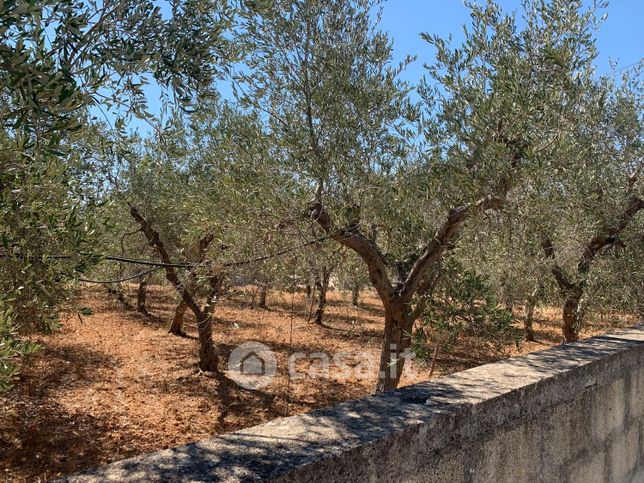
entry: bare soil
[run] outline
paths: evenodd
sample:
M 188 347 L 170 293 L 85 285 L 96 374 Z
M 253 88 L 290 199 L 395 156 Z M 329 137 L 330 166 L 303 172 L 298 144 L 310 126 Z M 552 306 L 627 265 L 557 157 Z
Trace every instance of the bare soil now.
M 67 316 L 60 330 L 50 335 L 33 337 L 43 348 L 29 359 L 9 392 L 0 396 L 0 481 L 41 481 L 146 452 L 171 447 L 265 422 L 274 418 L 303 412 L 371 394 L 376 380 L 375 370 L 366 377 L 319 377 L 321 359 L 315 357 L 301 358 L 297 366 L 304 377 L 289 380 L 286 362 L 292 353 L 352 353 L 343 360 L 351 365 L 359 364 L 363 352 L 378 361 L 383 317 L 381 304 L 373 294 L 363 293 L 361 308 L 350 305 L 350 294 L 331 291 L 324 328 L 307 321 L 309 306 L 304 294 L 269 292 L 268 311 L 251 306 L 253 288 L 241 289 L 220 302 L 216 310 L 215 338 L 225 363 L 232 348 L 245 341 L 259 341 L 271 347 L 278 359 L 278 373 L 269 386 L 257 391 L 245 390 L 198 371 L 195 320 L 186 313 L 187 338 L 166 334 L 178 299 L 168 287 L 151 286 L 147 298 L 151 317 L 127 309 L 101 288 L 86 288 L 81 291 L 81 304 L 92 308 L 93 316 Z M 498 352 L 465 335 L 451 352 L 439 354 L 433 378 L 511 356 L 539 350 L 561 343 L 558 308 L 538 308 L 534 327 L 538 342 L 509 345 Z M 600 320 L 590 320 L 581 337 L 591 336 L 634 321 L 609 313 Z M 404 373 L 402 386 L 429 378 L 428 365 L 413 363 Z

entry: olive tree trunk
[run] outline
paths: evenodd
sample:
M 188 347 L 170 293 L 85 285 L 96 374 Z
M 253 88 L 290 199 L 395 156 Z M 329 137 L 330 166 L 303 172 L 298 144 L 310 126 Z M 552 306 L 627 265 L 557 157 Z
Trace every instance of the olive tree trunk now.
M 267 309 L 267 295 L 268 289 L 267 285 L 263 284 L 261 284 L 259 290 L 258 307 L 263 309 Z
M 206 307 L 202 310 L 197 301 L 196 297 L 186 286 L 179 277 L 169 254 L 159 234 L 134 206 L 130 204 L 130 214 L 139 225 L 146 237 L 150 246 L 155 249 L 164 265 L 166 278 L 180 295 L 182 300 L 193 313 L 197 321 L 199 344 L 199 368 L 204 371 L 210 371 L 218 373 L 218 354 L 212 339 L 212 314 L 214 303 L 214 299 L 220 288 L 221 280 L 211 276 L 212 293 L 208 295 Z M 200 241 L 200 252 L 204 252 L 213 237 L 209 236 Z
M 379 393 L 389 391 L 397 388 L 401 378 L 406 360 L 408 356 L 407 351 L 410 347 L 411 343 L 411 332 L 413 328 L 413 318 L 401 300 L 390 301 L 385 310 L 385 322 L 383 343 L 380 356 L 378 380 L 376 386 L 376 392 Z
M 359 307 L 360 290 L 360 286 L 358 283 L 354 283 L 352 289 L 352 305 L 356 307 Z
M 327 300 L 327 293 L 329 285 L 330 275 L 330 271 L 327 267 L 323 267 L 320 275 L 316 274 L 315 280 L 315 284 L 318 297 L 318 304 L 314 318 L 314 323 L 317 325 L 323 325 L 323 321 Z
M 509 179 L 505 179 L 496 187 L 495 194 L 488 196 L 474 203 L 450 210 L 445 222 L 419 254 L 410 254 L 408 261 L 395 261 L 392 265 L 380 250 L 374 237 L 366 237 L 360 232 L 357 220 L 340 229 L 333 228 L 330 216 L 319 201 L 312 201 L 308 207 L 310 217 L 315 220 L 330 237 L 358 254 L 367 266 L 370 281 L 381 299 L 385 311 L 384 330 L 379 368 L 379 377 L 375 388 L 376 392 L 389 391 L 397 387 L 404 368 L 405 360 L 404 353 L 410 347 L 413 322 L 423 312 L 426 299 L 415 296 L 425 294 L 432 289 L 437 279 L 432 273 L 446 251 L 450 249 L 466 221 L 474 214 L 500 208 L 504 203 L 510 188 Z M 389 277 L 389 272 L 396 272 L 396 279 L 392 282 Z M 414 300 L 415 307 L 411 307 Z
M 172 334 L 180 336 L 184 336 L 183 326 L 184 316 L 188 308 L 188 306 L 182 299 L 177 306 L 175 312 L 172 323 L 168 332 Z
M 539 283 L 538 287 L 532 290 L 532 291 L 528 296 L 526 300 L 525 306 L 524 325 L 525 339 L 532 342 L 536 341 L 533 328 L 534 312 L 540 297 L 543 291 L 543 284 Z
M 545 256 L 551 263 L 551 271 L 557 283 L 563 299 L 562 318 L 562 331 L 566 342 L 573 342 L 579 339 L 579 333 L 582 321 L 581 301 L 587 284 L 587 277 L 593 263 L 598 255 L 608 248 L 620 242 L 618 237 L 636 215 L 644 206 L 644 201 L 635 195 L 631 195 L 624 210 L 616 220 L 608 220 L 585 245 L 576 266 L 576 271 L 572 277 L 566 274 L 556 259 L 555 248 L 551 239 L 544 235 L 541 242 Z M 630 188 L 634 184 L 637 172 L 630 179 Z
M 212 338 L 212 320 L 216 296 L 219 291 L 219 287 L 214 283 L 213 290 L 209 296 L 204 308 L 197 317 L 197 322 L 199 345 L 199 368 L 203 371 L 218 372 L 218 352 Z
M 562 311 L 562 329 L 566 342 L 573 342 L 579 340 L 579 334 L 582 321 L 581 317 L 580 304 L 583 291 L 582 287 L 575 287 L 565 298 Z
M 535 342 L 535 338 L 533 326 L 534 315 L 534 311 L 536 306 L 536 300 L 529 296 L 526 302 L 524 322 L 524 328 L 526 342 L 527 341 Z
M 147 277 L 144 277 L 140 282 L 137 291 L 137 312 L 145 315 L 149 315 L 146 304 L 148 283 L 149 281 Z

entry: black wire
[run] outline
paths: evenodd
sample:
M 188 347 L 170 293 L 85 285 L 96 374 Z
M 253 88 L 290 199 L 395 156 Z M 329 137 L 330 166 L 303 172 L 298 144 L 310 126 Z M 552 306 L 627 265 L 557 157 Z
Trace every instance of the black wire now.
M 331 238 L 331 236 L 325 236 L 290 248 L 284 249 L 274 253 L 267 255 L 255 258 L 239 261 L 234 262 L 230 262 L 223 264 L 224 267 L 228 267 L 241 266 L 245 265 L 259 262 L 263 261 L 290 253 L 314 244 L 323 242 Z
M 195 263 L 165 263 L 146 260 L 123 258 L 125 257 L 111 256 L 105 256 L 101 259 L 109 261 L 114 261 L 140 265 L 153 266 L 161 268 L 193 268 L 199 265 Z
M 162 269 L 164 267 L 156 267 L 151 269 L 137 274 L 132 276 L 120 279 L 112 280 L 105 280 L 103 281 L 87 279 L 79 278 L 78 280 L 82 282 L 98 284 L 108 284 L 124 282 L 138 278 L 157 271 Z
M 88 283 L 105 284 L 118 283 L 134 279 L 165 268 L 193 269 L 205 263 L 165 263 L 146 260 L 136 259 L 114 256 L 104 256 L 101 260 L 113 261 L 155 267 L 151 269 L 126 278 L 102 281 L 87 279 L 78 279 L 79 281 Z M 271 254 L 239 261 L 225 263 L 221 266 L 227 268 L 247 265 L 264 261 L 281 256 L 335 237 L 331 235 L 327 235 L 290 248 L 286 248 Z M 71 259 L 72 255 L 53 255 L 45 257 L 52 259 Z M 20 257 L 18 254 L 17 258 L 37 259 L 41 261 L 42 257 Z M 10 258 L 13 256 L 6 254 L 0 254 L 0 258 Z M 344 240 L 355 236 L 355 234 L 344 235 Z M 81 253 L 80 255 L 89 255 Z
M 103 256 L 101 260 L 113 261 L 132 264 L 157 267 L 156 268 L 138 275 L 139 276 L 163 268 L 170 268 L 191 269 L 204 264 L 202 263 L 169 263 L 157 262 L 149 260 L 134 259 L 116 256 Z M 271 254 L 249 259 L 224 263 L 222 266 L 227 268 L 246 265 L 264 261 L 290 253 L 314 244 L 320 243 L 333 237 L 329 235 L 315 239 L 293 247 L 283 249 Z M 71 259 L 72 255 L 49 255 L 45 258 L 54 259 Z M 19 258 L 27 258 L 41 260 L 41 257 L 22 257 L 19 255 L 12 255 Z M 11 258 L 13 256 L 7 254 L 0 254 L 0 258 Z M 80 253 L 81 256 L 90 254 L 84 253 Z M 136 276 L 127 279 L 137 278 Z

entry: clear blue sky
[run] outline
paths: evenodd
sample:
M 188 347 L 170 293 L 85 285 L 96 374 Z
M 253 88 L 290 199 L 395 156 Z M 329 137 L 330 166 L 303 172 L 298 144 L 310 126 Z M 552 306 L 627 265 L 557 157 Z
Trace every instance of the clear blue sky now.
M 403 73 L 402 78 L 416 84 L 424 74 L 423 64 L 433 62 L 434 48 L 419 38 L 419 33 L 426 32 L 444 37 L 452 34 L 454 43 L 458 44 L 462 39 L 462 26 L 469 23 L 468 11 L 461 0 L 388 0 L 384 5 L 381 29 L 387 32 L 394 42 L 394 61 L 401 61 L 407 55 L 417 55 L 417 60 Z M 599 55 L 597 62 L 598 73 L 603 74 L 609 72 L 609 63 L 611 59 L 618 63 L 618 68 L 626 67 L 638 62 L 644 55 L 644 0 L 611 0 L 606 11 L 608 15 L 597 35 Z M 147 89 L 152 112 L 158 112 L 158 88 L 151 86 Z M 507 11 L 520 10 L 521 0 L 499 0 L 499 4 Z M 129 126 L 144 131 L 149 131 L 149 126 L 137 120 L 133 120 Z M 231 95 L 229 86 L 221 85 L 221 91 L 225 98 Z
M 452 33 L 455 45 L 462 40 L 462 26 L 469 23 L 468 11 L 461 0 L 388 0 L 384 6 L 381 28 L 393 38 L 396 60 L 402 60 L 406 54 L 418 55 L 418 60 L 410 66 L 404 76 L 408 80 L 417 82 L 423 74 L 423 63 L 432 63 L 434 52 L 433 48 L 419 38 L 419 32 L 426 32 L 444 37 Z M 610 59 L 618 61 L 618 69 L 638 62 L 644 55 L 644 0 L 611 0 L 606 11 L 608 17 L 602 25 L 597 35 L 597 43 L 599 54 L 597 65 L 599 74 L 608 72 Z M 499 0 L 498 2 L 506 11 L 521 10 L 521 0 Z

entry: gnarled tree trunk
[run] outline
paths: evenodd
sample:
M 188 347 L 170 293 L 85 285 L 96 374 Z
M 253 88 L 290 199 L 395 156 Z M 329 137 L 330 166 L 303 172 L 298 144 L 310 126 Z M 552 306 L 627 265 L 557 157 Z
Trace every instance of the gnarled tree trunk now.
M 359 307 L 360 290 L 360 286 L 358 283 L 354 283 L 352 289 L 352 305 L 356 307 Z
M 140 282 L 137 291 L 137 312 L 145 315 L 149 315 L 146 304 L 147 293 L 148 281 L 149 281 L 147 277 L 144 277 Z
M 212 293 L 208 296 L 206 307 L 202 311 L 195 297 L 180 279 L 168 252 L 159 234 L 134 206 L 130 204 L 130 214 L 139 225 L 144 233 L 150 246 L 155 249 L 164 265 L 166 278 L 180 295 L 182 300 L 194 314 L 197 321 L 199 340 L 199 368 L 205 371 L 212 371 L 218 373 L 218 356 L 212 338 L 212 314 L 214 303 L 214 299 L 220 288 L 221 280 L 211 276 Z M 200 241 L 199 251 L 204 253 L 208 245 L 215 237 L 209 236 Z
M 394 300 L 387 304 L 385 308 L 385 326 L 383 344 L 381 350 L 378 381 L 376 387 L 376 392 L 379 393 L 396 389 L 400 381 L 407 355 L 406 352 L 410 347 L 411 343 L 411 332 L 413 324 L 413 318 L 401 300 Z
M 536 302 L 533 298 L 529 297 L 526 303 L 524 322 L 524 327 L 525 337 L 526 341 L 534 342 L 536 340 L 533 327 L 534 313 Z
M 621 243 L 618 237 L 636 215 L 644 206 L 644 201 L 635 195 L 631 195 L 624 210 L 616 220 L 606 222 L 586 244 L 578 261 L 574 278 L 570 278 L 556 261 L 555 248 L 549 236 L 542 236 L 542 246 L 546 258 L 551 261 L 551 271 L 558 285 L 564 301 L 562 312 L 562 329 L 566 342 L 573 342 L 579 339 L 579 334 L 581 323 L 581 302 L 587 282 L 587 276 L 594 261 L 601 252 L 614 245 Z M 637 175 L 637 171 L 629 178 L 629 190 L 634 185 Z
M 213 292 L 209 297 L 205 307 L 197 317 L 197 322 L 199 345 L 199 368 L 203 371 L 218 372 L 218 353 L 212 339 L 212 317 L 214 306 L 215 293 Z
M 423 310 L 423 301 L 419 302 L 412 310 L 410 304 L 417 294 L 423 294 L 430 290 L 435 279 L 431 275 L 432 271 L 440 261 L 444 253 L 451 248 L 466 222 L 471 216 L 500 208 L 504 205 L 511 186 L 511 176 L 501 179 L 491 194 L 473 203 L 450 210 L 446 220 L 432 238 L 419 253 L 410 253 L 408 260 L 395 262 L 397 280 L 393 283 L 389 278 L 389 273 L 393 267 L 380 250 L 374 237 L 368 238 L 359 229 L 359 206 L 355 211 L 355 216 L 342 228 L 334 228 L 330 215 L 318 199 L 308 204 L 308 215 L 333 239 L 357 253 L 366 264 L 372 286 L 376 289 L 385 309 L 385 327 L 381 354 L 379 379 L 375 389 L 377 393 L 397 388 L 404 366 L 403 352 L 411 346 L 410 333 L 415 319 Z M 522 148 L 518 146 L 510 164 L 513 169 L 518 164 L 522 154 Z
M 576 285 L 568 294 L 565 298 L 562 311 L 562 329 L 566 342 L 573 342 L 579 340 L 579 333 L 582 320 L 580 317 L 580 303 L 583 292 L 582 288 Z
M 534 342 L 536 340 L 535 337 L 533 328 L 534 312 L 537 304 L 539 300 L 539 297 L 542 292 L 542 284 L 538 284 L 540 285 L 532 291 L 528 296 L 526 300 L 525 309 L 524 324 L 525 340 Z
M 175 335 L 181 336 L 185 335 L 183 330 L 183 326 L 184 316 L 188 306 L 182 299 L 177 306 L 175 312 L 172 323 L 168 332 Z
M 323 320 L 327 301 L 326 297 L 329 285 L 330 275 L 330 271 L 327 267 L 323 267 L 320 275 L 316 274 L 315 281 L 316 288 L 318 296 L 318 306 L 315 313 L 314 323 L 318 325 L 323 325 Z
M 267 309 L 267 296 L 268 288 L 266 284 L 262 284 L 259 288 L 258 308 Z

